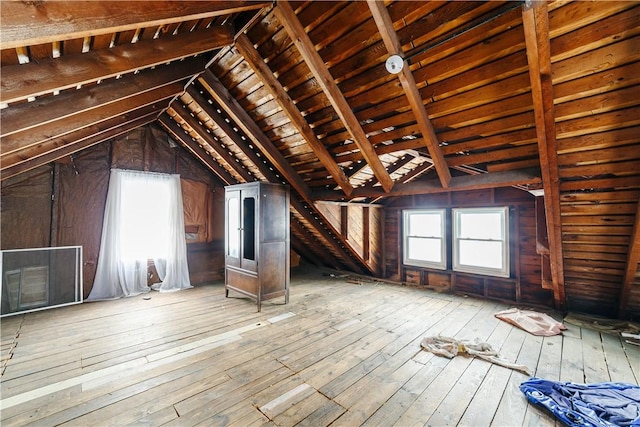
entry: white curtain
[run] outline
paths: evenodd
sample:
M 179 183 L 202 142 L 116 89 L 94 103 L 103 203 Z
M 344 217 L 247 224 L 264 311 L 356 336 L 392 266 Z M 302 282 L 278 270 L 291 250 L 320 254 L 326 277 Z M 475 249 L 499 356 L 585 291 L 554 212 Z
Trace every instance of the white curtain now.
M 161 282 L 154 284 L 152 288 L 162 292 L 173 291 L 191 288 L 187 263 L 182 196 L 179 175 L 173 175 L 112 169 L 110 178 L 104 217 L 100 250 L 95 280 L 88 300 L 101 300 L 138 295 L 149 291 L 147 284 L 147 261 L 153 259 Z

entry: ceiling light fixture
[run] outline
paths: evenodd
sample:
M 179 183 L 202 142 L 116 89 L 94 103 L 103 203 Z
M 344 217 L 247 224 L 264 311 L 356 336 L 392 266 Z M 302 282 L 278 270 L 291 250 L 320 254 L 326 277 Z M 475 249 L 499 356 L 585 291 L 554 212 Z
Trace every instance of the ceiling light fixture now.
M 404 60 L 401 56 L 397 55 L 390 55 L 386 61 L 385 66 L 388 72 L 392 74 L 396 74 L 400 73 L 402 69 L 404 64 Z

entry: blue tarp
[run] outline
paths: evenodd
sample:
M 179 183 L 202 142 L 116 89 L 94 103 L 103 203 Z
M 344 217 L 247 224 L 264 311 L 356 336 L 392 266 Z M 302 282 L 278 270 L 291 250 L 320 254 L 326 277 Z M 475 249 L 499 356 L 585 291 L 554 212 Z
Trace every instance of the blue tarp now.
M 568 382 L 561 382 L 546 380 L 534 377 L 520 384 L 520 389 L 531 403 L 542 405 L 552 412 L 556 417 L 569 426 L 629 426 L 640 427 L 640 386 L 632 384 L 609 382 L 589 384 L 583 384 Z

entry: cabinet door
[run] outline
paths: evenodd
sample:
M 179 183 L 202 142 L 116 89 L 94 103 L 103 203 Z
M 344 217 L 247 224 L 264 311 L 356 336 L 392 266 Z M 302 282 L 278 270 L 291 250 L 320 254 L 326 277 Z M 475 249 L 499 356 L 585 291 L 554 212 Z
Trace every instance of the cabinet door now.
M 225 234 L 225 249 L 226 247 L 225 259 L 226 265 L 240 267 L 241 245 L 241 212 L 240 191 L 229 191 L 226 193 L 225 202 L 226 209 L 225 216 L 226 221 Z
M 240 208 L 241 212 L 240 220 L 241 236 L 241 256 L 240 267 L 247 270 L 253 271 L 257 271 L 257 266 L 258 252 L 259 248 L 257 243 L 258 235 L 259 204 L 260 200 L 258 199 L 259 193 L 257 188 L 251 188 L 241 190 L 241 204 Z

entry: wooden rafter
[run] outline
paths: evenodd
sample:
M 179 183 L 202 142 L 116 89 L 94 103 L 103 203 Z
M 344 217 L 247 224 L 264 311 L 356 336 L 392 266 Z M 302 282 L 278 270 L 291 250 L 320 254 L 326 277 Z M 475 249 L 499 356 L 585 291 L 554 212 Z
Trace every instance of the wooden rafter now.
M 388 167 L 387 170 L 390 175 L 392 174 L 407 164 L 411 162 L 414 158 L 412 155 L 406 154 Z M 368 187 L 374 187 L 374 181 L 372 180 L 360 187 L 361 191 L 366 191 L 365 188 Z
M 307 243 L 317 239 L 309 240 L 310 235 L 307 229 L 303 227 L 295 221 L 293 217 L 291 219 L 291 229 L 292 233 L 291 248 L 308 262 L 316 266 L 320 266 L 323 263 L 328 266 L 333 266 L 334 269 L 338 269 L 338 262 L 332 257 L 327 256 L 326 251 L 322 252 L 314 249 L 314 245 Z
M 322 214 L 314 207 L 310 189 L 290 165 L 267 136 L 262 131 L 248 114 L 232 96 L 211 71 L 207 70 L 199 79 L 215 100 L 236 124 L 260 149 L 262 153 L 273 164 L 305 202 L 304 204 L 298 201 L 295 196 L 290 199 L 293 208 L 312 224 L 316 224 L 315 229 L 322 234 L 326 241 L 342 254 L 345 261 L 353 269 L 357 271 L 363 268 L 353 261 L 352 257 L 358 258 L 364 267 L 369 267 L 354 251 L 350 251 L 350 246 L 343 242 L 344 247 L 339 244 L 339 233 L 335 230 L 331 230 L 338 239 L 334 239 L 332 235 L 320 224 L 316 217 L 323 218 Z M 258 157 L 256 153 L 247 146 L 247 142 L 239 140 L 239 135 L 232 130 L 225 131 L 226 125 L 230 128 L 223 118 L 215 121 L 224 133 L 235 141 L 237 145 L 271 182 L 278 182 L 274 174 Z M 200 105 L 207 112 L 208 105 Z M 324 223 L 330 224 L 325 218 Z M 305 203 L 309 208 L 305 209 Z
M 0 154 L 0 165 L 4 168 L 14 164 L 20 157 L 31 157 L 43 154 L 46 146 L 46 142 L 60 138 L 94 125 L 99 129 L 99 123 L 145 106 L 154 104 L 162 100 L 169 99 L 183 91 L 183 84 L 179 82 L 164 86 L 124 99 L 105 105 L 100 108 L 87 111 L 24 131 L 18 132 L 0 139 L 2 150 Z
M 398 76 L 404 91 L 408 99 L 423 138 L 436 169 L 439 178 L 443 187 L 447 187 L 451 179 L 451 174 L 446 162 L 433 126 L 426 112 L 422 98 L 418 89 L 413 75 L 408 64 L 405 64 Z M 394 29 L 393 24 L 385 5 L 383 1 L 367 0 L 370 10 L 386 48 L 390 55 L 399 55 L 404 58 L 404 53 L 399 39 Z
M 152 90 L 158 87 L 181 81 L 204 70 L 207 59 L 203 57 L 197 57 L 157 67 L 153 70 L 145 70 L 136 74 L 129 74 L 119 79 L 111 79 L 98 85 L 83 88 L 62 93 L 54 97 L 39 98 L 32 102 L 17 104 L 11 107 L 0 110 L 0 118 L 2 125 L 0 129 L 0 137 L 4 137 L 18 132 L 23 131 L 77 114 L 96 109 L 108 104 L 129 98 L 136 95 Z
M 198 135 L 231 167 L 243 178 L 245 182 L 250 182 L 254 180 L 254 177 L 244 168 L 235 168 L 236 161 L 235 158 L 228 150 L 220 149 L 219 144 L 209 132 L 203 132 L 200 128 L 199 120 L 190 113 L 187 109 L 174 106 L 173 109 L 179 118 L 183 120 L 188 126 L 195 130 Z
M 41 155 L 36 156 L 2 169 L 0 176 L 1 181 L 70 155 L 154 121 L 157 117 L 160 107 L 159 105 L 152 105 L 132 112 L 122 115 L 103 123 L 101 127 L 91 126 L 64 137 L 49 141 L 46 148 Z
M 72 1 L 39 3 L 35 2 L 3 2 L 0 5 L 3 22 L 0 32 L 0 41 L 4 49 L 48 43 L 150 27 L 157 27 L 180 22 L 207 18 L 266 7 L 270 5 L 270 1 L 235 1 L 213 2 L 191 1 L 156 1 L 98 2 Z
M 620 293 L 619 302 L 618 317 L 622 318 L 626 316 L 628 303 L 630 297 L 631 289 L 633 283 L 638 269 L 638 265 L 640 262 L 640 201 L 639 199 L 635 217 L 635 221 L 631 237 L 628 251 L 627 262 L 624 276 Z
M 433 168 L 433 163 L 429 162 L 430 161 L 425 161 L 420 165 L 415 168 L 401 177 L 400 179 L 403 183 L 407 183 L 415 179 L 419 176 L 427 172 Z
M 524 3 L 522 14 L 534 112 L 543 187 L 544 191 L 551 270 L 555 305 L 558 310 L 564 310 L 566 304 L 565 297 L 560 198 L 558 161 L 556 143 L 555 113 L 554 111 L 548 14 L 546 1 L 541 1 L 529 4 Z
M 371 168 L 375 176 L 385 191 L 390 191 L 394 184 L 371 144 L 368 140 L 366 134 L 345 98 L 297 17 L 294 11 L 287 1 L 280 0 L 274 10 L 278 19 L 301 54 L 306 64 L 314 75 L 316 80 L 327 97 L 365 159 Z
M 262 175 L 271 182 L 279 182 L 278 178 L 273 170 L 263 162 L 256 152 L 249 148 L 246 143 L 225 119 L 194 87 L 190 86 L 188 90 L 189 94 L 202 109 L 218 126 L 220 130 L 227 135 L 259 170 Z M 160 122 L 174 134 L 180 137 L 181 141 L 203 162 L 209 166 L 224 181 L 228 180 L 225 175 L 232 179 L 226 170 L 213 160 L 210 154 L 184 133 L 179 125 L 167 115 L 162 114 Z M 316 228 L 324 238 L 340 252 L 342 249 L 327 231 L 322 228 L 312 212 L 294 196 L 290 198 L 291 207 L 302 216 L 311 224 L 316 224 Z M 196 121 L 191 121 L 190 127 L 200 136 L 207 134 L 203 125 Z M 245 177 L 246 172 L 238 162 L 231 162 L 227 164 L 241 177 Z M 343 253 L 346 263 L 355 270 L 361 269 L 347 254 Z M 215 144 L 213 148 L 220 156 L 221 152 Z M 254 177 L 249 177 L 248 181 L 252 181 Z M 293 220 L 292 227 L 297 223 Z M 230 184 L 236 182 L 226 182 Z
M 8 104 L 21 100 L 113 77 L 210 51 L 233 43 L 233 30 L 227 26 L 213 28 L 149 40 L 143 40 L 133 44 L 128 44 L 106 49 L 25 64 L 5 66 L 1 68 L 2 80 L 0 87 L 0 101 Z
M 396 162 L 389 166 L 388 171 L 391 175 L 397 171 L 415 159 L 414 155 L 409 154 L 405 154 L 403 157 L 399 158 Z
M 190 96 L 197 102 L 207 115 L 214 120 L 222 132 L 226 134 L 258 169 L 262 175 L 271 182 L 278 182 L 279 180 L 274 171 L 262 161 L 258 154 L 248 147 L 246 143 L 221 114 L 216 111 L 192 85 L 188 91 Z M 180 133 L 181 141 L 202 161 L 206 164 L 224 180 L 223 176 L 229 174 L 218 163 L 214 161 L 210 154 L 182 132 L 180 126 L 169 117 L 162 114 L 160 123 L 171 129 L 173 134 Z M 295 196 L 290 198 L 290 202 L 293 208 L 311 224 L 317 224 L 316 228 L 325 239 L 339 251 L 342 249 L 327 231 L 322 228 L 314 216 L 315 214 L 307 209 Z M 202 124 L 192 120 L 190 127 L 199 135 L 207 134 Z M 244 177 L 246 172 L 238 162 L 231 162 L 227 164 L 239 175 Z M 343 253 L 346 263 L 355 270 L 361 269 L 347 254 Z M 214 149 L 220 156 L 220 152 L 214 144 Z M 248 181 L 252 181 L 254 177 L 250 177 Z M 219 168 L 224 172 L 218 173 Z M 296 223 L 292 220 L 292 226 Z
M 331 175 L 338 185 L 348 197 L 354 189 L 353 188 L 344 172 L 337 164 L 322 142 L 317 137 L 288 94 L 269 68 L 253 45 L 245 33 L 237 37 L 235 46 L 261 80 L 285 113 L 316 155 L 318 159 Z
M 210 70 L 206 70 L 200 77 L 200 82 L 207 88 L 209 93 L 215 100 L 227 113 L 249 138 L 251 138 L 261 151 L 278 170 L 286 181 L 299 193 L 304 197 L 308 197 L 310 190 L 308 186 L 297 173 L 275 146 L 271 140 L 263 133 L 255 122 L 233 97 L 224 86 Z
M 269 182 L 278 182 L 282 179 L 277 177 L 276 172 L 264 166 L 264 160 L 258 153 L 247 146 L 247 141 L 243 140 L 240 134 L 234 129 L 234 125 L 226 120 L 227 118 L 223 114 L 219 113 L 214 105 L 210 104 L 203 94 L 201 94 L 193 85 L 188 88 L 187 92 L 202 109 L 215 123 L 221 132 L 225 134 L 238 148 L 245 156 L 260 172 Z M 198 134 L 206 132 L 200 124 L 196 130 Z M 241 169 L 237 161 L 236 164 L 230 165 L 235 170 Z M 249 181 L 256 180 L 253 176 Z
M 185 148 L 204 164 L 226 185 L 236 184 L 237 182 L 230 173 L 217 163 L 209 154 L 209 153 L 196 143 L 179 125 L 176 121 L 174 121 L 165 111 L 158 119 L 159 123 L 173 135 L 176 139 L 182 143 Z
M 367 186 L 354 189 L 352 198 L 363 198 L 392 197 L 413 195 L 432 194 L 453 191 L 465 191 L 524 185 L 539 185 L 541 181 L 539 170 L 518 170 L 475 175 L 453 176 L 448 188 L 443 188 L 437 178 L 425 181 L 414 181 L 403 184 L 397 183 L 391 191 L 387 193 L 376 187 Z M 342 193 L 334 191 L 318 191 L 313 194 L 314 200 L 344 200 Z

